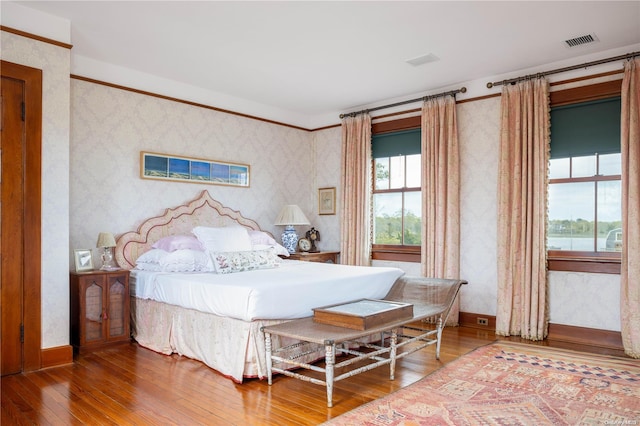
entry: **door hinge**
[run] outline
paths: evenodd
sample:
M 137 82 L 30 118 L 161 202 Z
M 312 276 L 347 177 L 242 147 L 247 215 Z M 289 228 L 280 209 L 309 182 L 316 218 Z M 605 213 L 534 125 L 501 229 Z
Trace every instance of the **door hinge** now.
M 20 324 L 20 343 L 24 343 L 24 324 Z
M 21 119 L 24 123 L 25 120 L 26 112 L 26 107 L 24 102 L 21 102 Z

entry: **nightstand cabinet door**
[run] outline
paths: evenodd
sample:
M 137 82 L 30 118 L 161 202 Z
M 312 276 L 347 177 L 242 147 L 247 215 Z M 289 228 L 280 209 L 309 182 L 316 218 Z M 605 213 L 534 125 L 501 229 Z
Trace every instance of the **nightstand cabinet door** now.
M 81 347 L 93 343 L 105 341 L 106 331 L 106 300 L 104 275 L 92 275 L 80 278 L 78 293 L 80 301 L 79 306 L 79 343 Z
M 70 278 L 71 326 L 71 337 L 72 343 L 78 350 L 95 349 L 105 346 L 111 343 L 128 341 L 130 333 L 129 326 L 129 302 L 129 271 L 92 271 L 91 272 L 77 273 L 72 272 Z
M 108 341 L 128 339 L 130 334 L 129 325 L 129 300 L 128 273 L 124 274 L 119 274 L 107 275 L 107 310 L 108 314 L 107 329 L 107 333 L 106 337 Z

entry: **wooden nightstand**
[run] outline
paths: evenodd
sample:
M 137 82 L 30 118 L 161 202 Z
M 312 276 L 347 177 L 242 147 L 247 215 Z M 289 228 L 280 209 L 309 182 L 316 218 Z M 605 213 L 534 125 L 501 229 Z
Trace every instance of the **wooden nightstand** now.
M 85 272 L 70 272 L 70 278 L 71 342 L 79 352 L 97 349 L 116 343 L 130 342 L 130 315 L 129 270 L 120 270 L 112 271 L 96 270 Z
M 317 252 L 313 253 L 305 252 L 297 252 L 289 255 L 288 259 L 305 261 L 326 263 L 330 263 L 337 264 L 338 262 L 340 251 L 324 251 L 322 252 Z

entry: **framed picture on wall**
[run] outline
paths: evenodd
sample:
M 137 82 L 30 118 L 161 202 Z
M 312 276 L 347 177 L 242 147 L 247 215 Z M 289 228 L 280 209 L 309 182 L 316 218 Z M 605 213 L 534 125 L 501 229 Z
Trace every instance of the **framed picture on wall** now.
M 76 272 L 90 271 L 94 269 L 92 259 L 92 255 L 91 250 L 85 249 L 75 249 L 74 254 L 75 268 Z
M 196 183 L 201 183 L 242 187 L 250 187 L 250 165 L 195 158 L 185 157 L 174 155 L 140 151 L 140 168 L 141 178 L 146 179 L 166 180 Z
M 320 188 L 318 191 L 319 213 L 321 215 L 336 215 L 336 187 L 330 187 L 328 188 Z

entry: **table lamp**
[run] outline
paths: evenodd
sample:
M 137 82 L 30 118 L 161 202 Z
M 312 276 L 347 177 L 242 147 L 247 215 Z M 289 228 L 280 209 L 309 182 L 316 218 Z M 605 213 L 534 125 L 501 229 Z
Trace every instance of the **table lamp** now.
M 98 233 L 99 234 L 96 246 L 98 248 L 102 248 L 103 252 L 101 256 L 103 264 L 100 270 L 113 270 L 118 268 L 114 263 L 113 247 L 115 247 L 116 243 L 113 234 L 105 232 Z
M 282 235 L 282 245 L 291 253 L 295 253 L 298 240 L 298 236 L 294 228 L 294 225 L 309 225 L 310 223 L 300 208 L 296 205 L 285 205 L 280 212 L 275 222 L 275 225 L 284 225 L 285 229 Z

